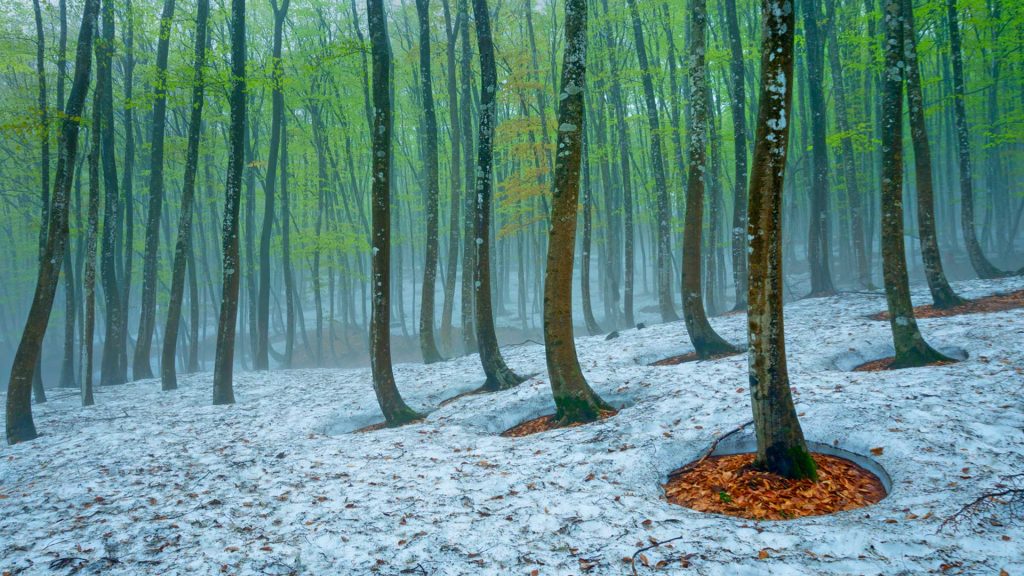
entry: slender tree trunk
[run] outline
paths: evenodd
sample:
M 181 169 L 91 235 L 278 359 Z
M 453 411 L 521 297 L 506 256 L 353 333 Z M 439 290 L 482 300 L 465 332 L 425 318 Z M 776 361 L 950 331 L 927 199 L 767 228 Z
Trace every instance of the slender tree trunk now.
M 83 331 L 81 343 L 83 350 L 82 369 L 83 375 L 81 393 L 82 406 L 90 406 L 94 404 L 93 382 L 94 374 L 94 353 L 95 319 L 96 257 L 99 229 L 100 185 L 100 174 L 99 161 L 101 144 L 100 139 L 100 108 L 98 104 L 99 95 L 98 90 L 94 94 L 93 101 L 92 126 L 90 130 L 90 151 L 88 160 L 89 190 L 86 231 L 86 259 L 84 263 L 84 298 L 85 312 L 83 322 Z
M 41 7 L 39 0 L 33 0 L 33 8 L 37 40 L 36 61 L 36 71 L 38 87 L 38 104 L 40 117 L 41 163 L 40 183 L 41 201 L 42 210 L 38 244 L 39 258 L 44 258 L 46 254 L 46 248 L 50 207 L 49 183 L 50 161 L 50 133 L 46 84 L 45 59 L 45 40 L 43 30 Z M 33 377 L 33 391 L 37 403 L 46 403 L 46 396 L 42 378 L 42 353 L 36 361 Z
M 443 0 L 443 4 L 447 35 L 446 53 L 447 57 L 447 83 L 450 135 L 451 143 L 450 180 L 451 199 L 450 206 L 449 235 L 447 261 L 447 272 L 444 278 L 444 299 L 440 332 L 441 348 L 448 354 L 453 354 L 452 339 L 452 320 L 454 309 L 455 288 L 459 257 L 461 185 L 460 177 L 462 137 L 459 116 L 456 59 L 456 42 L 460 22 L 451 23 L 449 0 Z
M 555 417 L 562 425 L 599 419 L 601 410 L 612 410 L 589 386 L 580 368 L 574 340 L 572 316 L 572 279 L 584 128 L 584 93 L 586 82 L 587 31 L 587 0 L 566 0 L 565 30 L 566 40 L 559 97 L 557 151 L 552 202 L 552 220 L 550 228 L 544 286 L 544 337 L 547 366 L 556 409 Z
M 786 361 L 783 314 L 782 236 L 781 232 L 782 196 L 792 114 L 793 47 L 795 32 L 795 16 L 791 3 L 780 4 L 777 0 L 762 0 L 761 9 L 763 23 L 761 58 L 761 84 L 750 185 L 748 236 L 750 240 L 748 313 L 749 381 L 757 446 L 754 466 L 791 478 L 817 478 L 816 466 L 808 451 L 792 398 Z
M 921 366 L 935 361 L 948 359 L 925 342 L 917 326 L 911 301 L 905 255 L 902 192 L 903 185 L 902 136 L 903 114 L 903 65 L 905 61 L 903 0 L 884 0 L 883 9 L 885 36 L 881 99 L 882 103 L 882 140 L 881 205 L 886 208 L 882 211 L 881 231 L 882 235 L 883 276 L 896 356 L 890 368 Z
M 184 285 L 188 254 L 192 251 L 192 225 L 201 128 L 204 99 L 204 73 L 207 38 L 207 25 L 209 13 L 209 0 L 198 0 L 195 39 L 193 81 L 182 196 L 178 225 L 178 233 L 174 254 L 167 318 L 162 347 L 161 372 L 162 389 L 166 391 L 177 388 L 175 359 L 184 293 Z M 193 302 L 196 295 L 192 292 Z
M 372 166 L 372 271 L 371 275 L 372 311 L 370 330 L 370 352 L 374 391 L 388 426 L 398 426 L 423 417 L 406 405 L 397 388 L 392 368 L 390 338 L 390 266 L 391 244 L 390 238 L 392 133 L 393 121 L 391 105 L 391 49 L 387 31 L 383 0 L 366 0 L 372 61 L 373 143 Z
M 139 328 L 133 362 L 133 379 L 151 378 L 153 374 L 150 362 L 151 350 L 156 314 L 156 301 L 159 236 L 164 194 L 163 169 L 167 108 L 167 68 L 170 34 L 176 0 L 164 0 L 163 10 L 160 20 L 160 32 L 157 45 L 156 66 L 156 77 L 154 81 L 154 98 L 151 121 L 152 127 L 149 190 L 143 270 L 143 285 L 142 289 Z
M 46 257 L 40 259 L 35 291 L 22 336 L 12 363 L 11 373 L 7 389 L 5 425 L 8 444 L 31 440 L 37 437 L 31 409 L 31 382 L 40 354 L 55 294 L 68 234 L 69 194 L 73 179 L 78 142 L 79 123 L 88 89 L 92 59 L 91 54 L 100 0 L 86 0 L 83 9 L 76 56 L 75 71 L 70 94 L 61 119 L 54 187 L 47 227 Z
M 831 251 L 829 224 L 829 200 L 828 147 L 826 139 L 827 121 L 823 76 L 825 47 L 819 30 L 820 10 L 820 0 L 804 0 L 804 30 L 807 53 L 807 71 L 810 112 L 812 159 L 812 184 L 810 192 L 810 216 L 808 230 L 808 259 L 811 283 L 809 297 L 829 296 L 835 293 L 830 271 Z
M 430 55 L 431 50 L 429 12 L 429 0 L 415 0 L 419 23 L 421 102 L 424 114 L 425 144 L 426 193 L 425 197 L 426 221 L 425 257 L 420 308 L 419 329 L 420 347 L 424 362 L 428 364 L 443 360 L 436 344 L 434 334 L 434 315 L 436 280 L 438 261 L 438 225 L 439 169 L 438 162 L 437 121 L 433 95 Z
M 127 340 L 129 333 L 129 316 L 132 276 L 134 257 L 134 187 L 136 146 L 135 141 L 135 126 L 133 97 L 135 60 L 134 49 L 134 8 L 131 0 L 126 0 L 123 41 L 125 54 L 123 61 L 124 73 L 124 97 L 123 116 L 125 136 L 124 141 L 124 163 L 122 177 L 122 188 L 124 199 L 121 208 L 123 212 L 124 237 L 123 272 L 122 276 L 121 305 L 123 312 L 121 319 L 121 332 Z M 127 375 L 128 350 L 125 345 L 121 351 L 120 364 Z
M 473 9 L 476 22 L 477 41 L 480 54 L 481 80 L 479 124 L 477 139 L 477 163 L 475 189 L 475 251 L 474 260 L 476 264 L 474 290 L 476 329 L 481 361 L 487 378 L 482 389 L 491 391 L 510 388 L 526 380 L 507 367 L 501 354 L 495 331 L 492 306 L 490 250 L 491 238 L 490 228 L 492 195 L 493 159 L 493 140 L 497 122 L 496 111 L 497 76 L 487 0 L 473 0 Z
M 960 32 L 958 20 L 957 0 L 947 0 L 947 21 L 950 38 L 950 48 L 952 61 L 954 94 L 953 101 L 959 166 L 961 217 L 961 228 L 970 262 L 979 278 L 990 279 L 1004 276 L 1007 274 L 995 267 L 984 254 L 978 240 L 975 225 L 972 160 L 970 150 L 970 139 L 965 106 L 966 91 Z
M 240 277 L 239 246 L 239 218 L 245 141 L 246 111 L 246 43 L 245 0 L 231 0 L 230 34 L 231 38 L 231 77 L 229 98 L 230 120 L 228 137 L 229 155 L 222 233 L 223 262 L 222 269 L 222 294 L 218 324 L 213 386 L 213 405 L 234 404 L 233 384 L 232 385 Z
M 65 298 L 65 328 L 63 361 L 60 379 L 60 387 L 72 387 L 76 384 L 74 359 L 75 355 L 75 332 L 77 313 L 78 287 L 75 281 L 74 268 L 72 258 L 68 255 L 64 260 Z M 66 0 L 59 0 L 59 33 L 57 63 L 57 104 L 58 110 L 64 105 L 66 68 L 67 32 L 67 9 Z M 65 249 L 70 253 L 71 242 L 69 237 Z
M 583 174 L 583 233 L 581 255 L 581 292 L 583 313 L 589 335 L 597 335 L 603 332 L 594 315 L 591 297 L 591 259 L 592 237 L 592 214 L 593 206 L 589 158 L 589 139 L 581 124 L 580 130 L 583 130 L 582 170 Z M 584 14 L 584 24 L 586 24 L 586 14 Z M 549 241 L 549 253 L 552 248 Z
M 476 251 L 475 216 L 476 199 L 468 192 L 475 189 L 475 165 L 471 153 L 473 142 L 471 127 L 471 85 L 472 81 L 471 66 L 472 51 L 469 30 L 468 0 L 458 0 L 458 8 L 460 24 L 459 31 L 463 46 L 460 68 L 462 81 L 461 100 L 461 124 L 463 129 L 464 171 L 466 196 L 464 209 L 463 268 L 461 287 L 461 325 L 464 353 L 469 354 L 476 352 L 478 347 L 474 322 L 475 314 L 475 306 L 474 271 L 477 265 L 474 259 Z
M 733 131 L 734 135 L 734 202 L 732 219 L 731 250 L 735 296 L 734 310 L 745 310 L 747 306 L 747 241 L 746 237 L 747 219 L 747 162 L 748 140 L 746 125 L 746 97 L 744 81 L 744 63 L 742 43 L 737 14 L 736 0 L 725 0 L 725 16 L 730 56 L 729 79 L 731 86 Z
M 259 251 L 260 264 L 259 269 L 259 284 L 257 300 L 257 338 L 254 364 L 256 370 L 269 370 L 269 312 L 271 271 L 270 248 L 274 219 L 274 198 L 280 149 L 282 120 L 284 115 L 283 68 L 281 61 L 283 28 L 290 0 L 283 0 L 279 6 L 277 0 L 271 0 L 274 21 L 272 53 L 272 101 L 270 147 L 264 190 L 264 209 Z
M 644 98 L 648 118 L 651 161 L 655 182 L 656 213 L 657 277 L 657 291 L 662 320 L 666 322 L 680 319 L 674 309 L 671 288 L 671 221 L 670 207 L 661 141 L 661 133 L 659 116 L 650 67 L 648 61 L 643 31 L 636 0 L 627 0 L 632 20 L 635 48 L 642 75 Z
M 926 279 L 936 308 L 947 308 L 963 303 L 963 299 L 957 296 L 947 281 L 943 268 L 937 237 L 933 192 L 931 151 L 925 122 L 924 103 L 917 52 L 912 3 L 908 0 L 903 0 L 904 26 L 903 38 L 905 54 L 904 62 L 907 70 L 907 97 L 911 134 L 913 142 L 917 191 L 917 207 L 922 257 Z
M 291 259 L 291 250 L 290 231 L 292 226 L 290 200 L 288 188 L 288 152 L 287 147 L 288 141 L 286 124 L 288 116 L 282 115 L 282 122 L 281 129 L 282 133 L 280 178 L 281 196 L 281 227 L 283 264 L 282 273 L 284 277 L 286 305 L 286 334 L 284 364 L 284 368 L 291 368 L 293 364 L 296 324 L 296 300 L 301 308 L 301 300 L 296 291 Z

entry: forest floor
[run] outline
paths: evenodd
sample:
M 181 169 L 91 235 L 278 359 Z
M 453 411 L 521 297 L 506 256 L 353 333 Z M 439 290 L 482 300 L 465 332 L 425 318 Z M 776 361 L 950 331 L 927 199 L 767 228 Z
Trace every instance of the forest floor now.
M 399 386 L 411 406 L 430 413 L 423 423 L 355 435 L 349 432 L 380 420 L 368 370 L 302 370 L 236 374 L 236 405 L 211 407 L 211 375 L 182 377 L 180 390 L 165 394 L 154 380 L 98 390 L 96 406 L 83 410 L 74 391 L 53 391 L 51 402 L 34 408 L 40 439 L 0 450 L 0 572 L 35 574 L 103 573 L 116 574 L 634 574 L 675 573 L 718 574 L 1024 574 L 1024 525 L 1021 508 L 1002 505 L 944 524 L 961 508 L 1024 470 L 1024 309 L 920 321 L 924 336 L 939 348 L 969 355 L 960 364 L 885 372 L 850 372 L 853 366 L 891 353 L 889 325 L 867 318 L 886 306 L 881 295 L 847 294 L 792 303 L 785 308 L 789 365 L 798 410 L 808 439 L 872 457 L 893 481 L 890 495 L 876 505 L 829 516 L 759 522 L 697 512 L 667 503 L 661 486 L 669 472 L 700 456 L 715 439 L 750 419 L 745 356 L 655 368 L 650 362 L 691 351 L 682 322 L 625 330 L 618 339 L 578 338 L 582 366 L 594 388 L 621 411 L 598 423 L 519 438 L 500 437 L 502 430 L 552 410 L 542 346 L 530 344 L 505 349 L 507 361 L 517 372 L 539 374 L 513 391 L 464 397 L 440 407 L 442 400 L 481 385 L 484 377 L 475 356 L 429 366 L 402 363 L 394 368 Z M 1024 278 L 955 283 L 960 294 L 972 297 L 1024 288 Z M 745 340 L 743 315 L 711 320 L 735 344 Z M 914 301 L 925 304 L 928 290 L 918 287 Z

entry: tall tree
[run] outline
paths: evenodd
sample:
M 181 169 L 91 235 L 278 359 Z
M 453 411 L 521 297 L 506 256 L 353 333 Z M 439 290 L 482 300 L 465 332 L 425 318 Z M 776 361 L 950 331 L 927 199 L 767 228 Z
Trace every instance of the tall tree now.
M 811 284 L 809 297 L 829 296 L 835 293 L 830 272 L 831 250 L 829 223 L 829 201 L 828 146 L 826 138 L 827 120 L 823 80 L 825 45 L 819 28 L 820 12 L 820 0 L 803 0 L 807 71 L 810 112 L 812 159 L 812 184 L 810 192 L 810 219 L 808 227 L 807 253 Z
M 473 10 L 476 21 L 477 40 L 480 57 L 481 81 L 479 107 L 479 126 L 477 136 L 477 167 L 476 171 L 474 224 L 475 236 L 475 276 L 474 289 L 476 334 L 486 380 L 483 389 L 492 391 L 513 387 L 526 380 L 507 367 L 499 349 L 494 323 L 491 290 L 490 244 L 491 240 L 490 227 L 492 196 L 493 158 L 493 141 L 497 123 L 496 97 L 498 88 L 493 39 L 490 24 L 490 17 L 486 0 L 473 0 Z
M 231 40 L 231 75 L 229 99 L 230 119 L 228 134 L 229 153 L 222 233 L 222 293 L 218 326 L 213 383 L 213 405 L 234 404 L 233 383 L 234 352 L 240 281 L 239 242 L 239 219 L 243 164 L 246 118 L 246 39 L 245 0 L 231 0 L 230 32 Z
M 587 34 L 587 0 L 565 0 L 565 44 L 559 98 L 557 150 L 552 200 L 552 211 L 544 285 L 544 334 L 546 361 L 556 409 L 555 417 L 561 425 L 597 420 L 602 410 L 612 410 L 589 386 L 580 368 L 574 340 L 572 316 L 572 280 L 584 127 L 584 94 L 586 83 Z
M 60 380 L 60 387 L 74 387 L 76 383 L 74 358 L 76 354 L 75 343 L 75 333 L 77 314 L 77 297 L 78 293 L 72 258 L 66 257 L 63 261 L 63 270 L 65 286 L 65 327 L 63 359 Z M 56 93 L 58 111 L 64 103 L 66 75 L 67 27 L 67 0 L 59 0 L 58 4 L 59 18 L 59 30 L 57 64 L 57 84 Z M 70 251 L 70 237 L 66 245 L 66 250 Z
M 100 96 L 95 104 L 100 108 L 101 163 L 103 175 L 104 195 L 102 239 L 100 245 L 100 275 L 106 313 L 105 332 L 101 365 L 101 385 L 121 384 L 127 380 L 127 368 L 124 363 L 126 336 L 123 330 L 122 310 L 122 299 L 116 251 L 120 229 L 119 206 L 120 202 L 116 163 L 115 136 L 113 102 L 112 57 L 115 43 L 114 0 L 104 0 L 101 12 L 102 37 L 97 46 L 97 92 Z
M 476 251 L 475 215 L 476 199 L 468 191 L 475 190 L 476 170 L 472 152 L 471 87 L 472 82 L 471 69 L 472 49 L 470 40 L 469 25 L 468 0 L 458 0 L 459 35 L 462 43 L 462 52 L 460 60 L 461 89 L 460 98 L 460 124 L 463 130 L 463 167 L 466 192 L 463 226 L 465 230 L 463 240 L 462 280 L 460 288 L 461 299 L 460 316 L 464 353 L 470 354 L 478 350 L 475 323 L 475 294 L 474 281 L 476 265 L 475 259 Z
M 953 74 L 953 107 L 959 165 L 960 199 L 961 211 L 961 230 L 971 264 L 979 278 L 985 279 L 998 278 L 1007 274 L 994 266 L 984 254 L 978 240 L 975 224 L 972 159 L 970 149 L 970 139 L 965 100 L 966 96 L 965 78 L 957 4 L 957 0 L 947 0 L 947 18 Z
M 750 240 L 748 309 L 749 381 L 757 447 L 754 466 L 791 478 L 817 478 L 816 466 L 808 451 L 792 398 L 786 361 L 783 314 L 782 237 L 781 231 L 782 197 L 791 123 L 794 31 L 795 21 L 793 5 L 789 0 L 762 0 L 761 83 L 750 184 L 748 235 Z
M 437 121 L 432 88 L 430 27 L 429 14 L 429 0 L 416 0 L 419 28 L 419 36 L 421 99 L 424 117 L 425 139 L 425 181 L 426 231 L 425 254 L 419 324 L 420 349 L 425 363 L 433 363 L 443 360 L 436 344 L 434 333 L 434 317 L 436 281 L 438 262 L 438 213 L 439 181 Z
M 732 242 L 731 252 L 735 290 L 735 301 L 734 310 L 745 310 L 747 305 L 747 244 L 745 236 L 747 225 L 747 167 L 748 139 L 746 125 L 746 99 L 743 48 L 735 0 L 725 0 L 725 16 L 730 56 L 729 65 L 729 79 L 732 104 L 731 110 L 734 136 L 734 201 L 731 238 Z
M 707 173 L 707 151 L 709 88 L 707 83 L 706 50 L 707 21 L 706 0 L 690 0 L 689 75 L 691 97 L 688 148 L 688 165 L 685 224 L 683 244 L 682 289 L 683 314 L 689 336 L 699 357 L 704 358 L 735 352 L 736 348 L 719 336 L 711 326 L 707 318 L 701 289 L 702 267 L 701 263 L 704 192 Z
M 914 163 L 917 192 L 917 211 L 920 234 L 921 251 L 926 279 L 936 308 L 947 308 L 963 303 L 963 299 L 956 295 L 946 278 L 943 268 L 937 237 L 935 216 L 931 150 L 925 121 L 924 100 L 917 51 L 917 42 L 911 0 L 903 0 L 904 30 L 903 38 L 905 55 L 904 62 L 907 73 L 907 99 L 911 133 L 914 151 Z
M 949 359 L 932 348 L 923 338 L 917 326 L 910 295 L 904 243 L 903 188 L 903 69 L 905 62 L 903 0 L 884 0 L 883 8 L 885 35 L 881 98 L 882 144 L 881 199 L 882 210 L 881 233 L 884 283 L 896 356 L 889 367 L 896 368 L 920 366 L 937 361 Z
M 187 258 L 192 250 L 192 226 L 202 115 L 205 97 L 205 80 L 204 69 L 206 61 L 207 25 L 209 14 L 209 0 L 198 0 L 196 18 L 193 80 L 182 196 L 178 222 L 178 236 L 175 244 L 169 302 L 163 342 L 161 365 L 161 381 L 163 390 L 171 390 L 177 387 L 175 362 L 184 293 L 184 286 Z
M 456 57 L 456 42 L 458 37 L 459 21 L 452 22 L 449 0 L 442 0 L 446 27 L 447 85 L 451 149 L 450 174 L 450 208 L 447 271 L 444 278 L 444 299 L 440 332 L 441 348 L 447 353 L 452 353 L 452 319 L 454 311 L 454 299 L 459 256 L 461 185 L 460 171 L 462 164 L 462 127 L 460 123 Z
M 170 32 L 176 0 L 164 0 L 163 9 L 160 20 L 156 59 L 156 77 L 153 84 L 154 96 L 151 121 L 152 130 L 149 189 L 143 269 L 143 280 L 139 326 L 133 362 L 133 379 L 139 379 L 153 377 L 150 361 L 152 339 L 155 325 L 159 234 L 164 193 L 163 171 L 167 108 L 167 72 Z
M 661 129 L 651 70 L 647 55 L 642 24 L 636 0 L 627 0 L 632 20 L 635 48 L 642 75 L 644 98 L 648 120 L 650 145 L 650 158 L 655 180 L 656 216 L 656 264 L 659 307 L 663 321 L 672 321 L 679 319 L 674 309 L 671 291 L 671 270 L 672 266 L 671 247 L 671 222 L 670 205 L 661 140 Z
M 79 123 L 88 90 L 92 60 L 91 52 L 101 0 L 87 0 L 84 4 L 76 54 L 75 71 L 68 100 L 61 117 L 54 185 L 49 216 L 45 257 L 40 259 L 35 291 L 20 341 L 12 363 L 11 373 L 7 389 L 5 424 L 6 437 L 9 444 L 31 440 L 37 437 L 31 409 L 31 382 L 40 354 L 55 294 L 68 236 L 69 194 L 73 180 L 78 143 Z
M 372 63 L 372 91 L 373 113 L 372 148 L 372 247 L 370 350 L 371 367 L 375 394 L 388 426 L 397 426 L 417 420 L 423 417 L 406 405 L 397 388 L 392 367 L 390 335 L 391 198 L 392 144 L 393 115 L 391 105 L 391 66 L 392 56 L 384 8 L 384 0 L 367 0 L 367 13 Z
M 283 0 L 279 6 L 277 0 L 271 0 L 274 22 L 271 63 L 272 75 L 272 101 L 270 147 L 264 190 L 264 209 L 259 251 L 260 264 L 259 269 L 259 284 L 257 302 L 257 336 L 254 365 L 256 370 L 269 370 L 270 281 L 271 275 L 270 247 L 274 220 L 274 198 L 277 176 L 284 111 L 283 71 L 282 58 L 283 29 L 290 0 Z M 282 226 L 287 226 L 287 222 L 282 222 Z
M 45 250 L 50 207 L 49 189 L 50 155 L 50 131 L 47 96 L 45 62 L 45 42 L 40 1 L 33 0 L 33 8 L 37 42 L 36 57 L 36 69 L 40 130 L 40 145 L 41 161 L 40 165 L 41 221 L 38 240 L 39 246 L 39 258 L 45 257 Z M 33 389 L 37 403 L 46 403 L 46 396 L 42 378 L 41 354 L 37 361 L 33 378 Z

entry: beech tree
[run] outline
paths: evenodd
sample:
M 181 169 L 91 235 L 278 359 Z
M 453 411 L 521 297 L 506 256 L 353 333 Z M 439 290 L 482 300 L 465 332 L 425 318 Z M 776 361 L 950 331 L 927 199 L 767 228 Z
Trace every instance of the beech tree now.
M 790 0 L 763 0 L 761 4 L 762 30 L 760 96 L 750 183 L 748 236 L 750 240 L 748 309 L 749 383 L 757 446 L 754 466 L 790 478 L 817 478 L 816 466 L 808 451 L 792 398 L 786 361 L 783 313 L 782 239 L 781 231 L 782 197 L 792 114 L 793 49 L 795 33 L 794 6 Z

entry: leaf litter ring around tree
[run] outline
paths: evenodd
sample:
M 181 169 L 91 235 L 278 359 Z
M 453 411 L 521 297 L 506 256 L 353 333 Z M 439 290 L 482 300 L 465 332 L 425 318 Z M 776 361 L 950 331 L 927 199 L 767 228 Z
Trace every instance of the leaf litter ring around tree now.
M 499 436 L 517 438 L 548 431 L 565 428 L 572 428 L 584 425 L 589 423 L 583 422 L 579 422 L 568 424 L 562 424 L 555 416 L 555 414 L 548 414 L 539 417 L 524 421 L 502 432 Z M 619 412 L 616 410 L 600 410 L 598 420 L 604 420 L 614 416 Z
M 812 457 L 817 465 L 818 482 L 807 479 L 794 480 L 752 468 L 754 453 L 743 453 L 705 457 L 689 464 L 670 474 L 668 481 L 663 487 L 668 502 L 699 511 L 758 520 L 786 520 L 809 516 L 825 515 L 864 507 L 878 502 L 887 496 L 886 486 L 878 476 L 848 459 L 812 451 Z
M 668 357 L 651 363 L 650 366 L 664 367 L 665 366 L 673 366 L 696 361 L 708 361 L 717 360 L 734 356 L 745 354 L 746 350 L 724 353 L 722 354 L 716 354 L 706 358 L 702 358 L 694 351 L 679 355 Z

